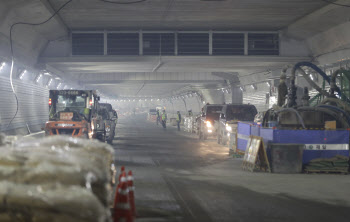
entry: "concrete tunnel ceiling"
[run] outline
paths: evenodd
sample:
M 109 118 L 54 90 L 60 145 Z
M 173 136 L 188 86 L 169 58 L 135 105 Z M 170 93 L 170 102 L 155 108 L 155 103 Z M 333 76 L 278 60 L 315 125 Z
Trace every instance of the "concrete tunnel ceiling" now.
M 223 30 L 227 29 L 234 30 L 276 31 L 282 29 L 296 20 L 327 4 L 327 3 L 317 0 L 243 0 L 213 0 L 209 1 L 201 0 L 149 0 L 141 3 L 128 5 L 107 4 L 97 0 L 75 0 L 63 11 L 59 14 L 70 29 L 121 29 L 136 30 L 140 29 L 149 30 L 159 29 L 178 30 L 205 30 L 216 29 Z M 58 0 L 50 2 L 56 10 L 67 0 Z M 118 1 L 121 2 L 133 2 L 130 0 Z
M 149 0 L 138 4 L 122 5 L 104 3 L 97 0 L 74 0 L 61 11 L 49 28 L 37 31 L 50 40 L 45 49 L 41 51 L 41 56 L 38 61 L 39 66 L 51 70 L 57 71 L 66 79 L 79 81 L 82 75 L 91 74 L 97 77 L 106 73 L 112 73 L 117 76 L 123 73 L 131 73 L 152 72 L 159 63 L 159 56 L 71 56 L 68 41 L 61 33 L 61 39 L 57 40 L 58 36 L 52 37 L 52 32 L 46 32 L 54 27 L 70 31 L 101 31 L 105 30 L 118 31 L 133 31 L 137 30 L 152 31 L 207 31 L 211 30 L 226 31 L 280 31 L 307 15 L 327 5 L 325 1 L 315 0 L 268 0 L 264 1 L 258 0 L 228 0 L 216 1 L 194 0 Z M 237 73 L 243 76 L 250 73 L 264 72 L 303 60 L 311 60 L 307 53 L 291 55 L 269 56 L 171 56 L 162 56 L 162 63 L 155 72 L 184 73 L 207 73 L 216 72 Z M 158 96 L 166 92 L 170 93 L 187 88 L 196 89 L 225 87 L 225 82 L 204 77 L 207 82 L 197 81 L 182 83 L 177 80 L 162 82 L 161 81 L 149 83 L 142 87 L 142 83 L 135 81 L 110 83 L 107 78 L 97 84 L 81 83 L 88 88 L 93 87 L 108 95 L 128 95 L 133 96 L 138 94 L 152 96 Z M 21 4 L 32 9 L 41 11 L 43 5 L 52 12 L 64 4 L 66 0 L 47 1 L 41 0 L 23 1 L 17 0 L 7 4 L 14 5 Z M 24 19 L 23 10 L 18 12 Z M 61 45 L 62 40 L 67 42 Z

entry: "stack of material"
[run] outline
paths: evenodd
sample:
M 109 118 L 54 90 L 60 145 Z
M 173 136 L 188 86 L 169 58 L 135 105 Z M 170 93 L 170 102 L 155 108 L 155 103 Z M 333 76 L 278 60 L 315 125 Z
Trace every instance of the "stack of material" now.
M 192 116 L 187 116 L 185 117 L 184 118 L 184 129 L 186 132 L 195 133 L 195 126 L 194 128 L 195 118 Z
M 349 169 L 349 157 L 338 155 L 335 156 L 331 158 L 322 158 L 311 160 L 305 167 L 305 171 L 308 172 L 332 172 L 347 173 Z
M 0 221 L 11 221 L 15 222 L 20 221 L 30 221 L 41 222 L 54 221 L 75 222 L 79 221 L 94 222 L 104 222 L 109 220 L 110 216 L 109 208 L 111 201 L 111 166 L 114 161 L 114 153 L 112 148 L 108 145 L 94 141 L 65 137 L 57 137 L 49 137 L 39 141 L 34 141 L 20 142 L 12 147 L 0 147 Z
M 15 144 L 18 139 L 17 136 L 7 136 L 3 134 L 0 134 L 0 146 L 13 146 L 14 142 Z

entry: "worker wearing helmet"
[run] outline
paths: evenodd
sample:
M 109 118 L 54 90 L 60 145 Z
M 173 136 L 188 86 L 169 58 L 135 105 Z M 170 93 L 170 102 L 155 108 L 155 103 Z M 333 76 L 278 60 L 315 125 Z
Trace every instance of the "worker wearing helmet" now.
M 181 116 L 180 111 L 177 111 L 177 121 L 176 119 L 177 123 L 178 131 L 180 131 L 180 125 L 182 118 L 181 120 Z
M 167 115 L 165 110 L 164 109 L 161 117 L 162 119 L 162 125 L 165 130 L 166 127 Z

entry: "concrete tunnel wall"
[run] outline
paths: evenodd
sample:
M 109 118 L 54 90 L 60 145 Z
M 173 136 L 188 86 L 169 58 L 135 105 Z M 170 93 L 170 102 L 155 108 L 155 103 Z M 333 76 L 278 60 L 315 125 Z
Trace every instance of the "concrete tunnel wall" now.
M 12 91 L 9 77 L 0 76 L 0 87 L 1 91 L 0 104 L 0 132 L 6 132 L 7 134 L 20 135 L 24 135 L 29 133 L 29 131 L 35 132 L 40 131 L 42 126 L 48 119 L 48 114 L 49 110 L 48 103 L 48 89 L 40 85 L 16 79 L 13 81 L 15 90 L 18 98 L 18 113 L 9 126 L 10 120 L 14 117 L 17 108 L 15 96 Z
M 54 18 L 47 24 L 39 26 L 18 25 L 14 27 L 12 35 L 14 52 L 16 59 L 25 65 L 33 67 L 37 65 L 37 59 L 45 48 L 48 43 L 57 39 L 61 39 L 64 37 L 68 37 L 68 31 Z M 3 59 L 10 60 L 11 56 L 10 47 L 10 28 L 12 24 L 19 22 L 37 23 L 49 18 L 52 14 L 42 1 L 24 1 L 20 2 L 14 1 L 0 1 L 0 60 Z M 35 8 L 38 10 L 27 10 L 31 8 Z M 41 13 L 38 13 L 39 9 Z
M 9 77 L 11 60 L 10 41 L 10 28 L 12 24 L 19 22 L 37 23 L 52 15 L 42 2 L 38 1 L 24 1 L 20 2 L 10 1 L 0 1 L 0 63 L 6 62 L 6 66 L 0 71 L 0 89 L 1 93 L 0 102 L 0 132 L 4 132 L 15 135 L 28 134 L 29 130 L 33 131 L 39 131 L 44 123 L 48 118 L 48 88 L 45 86 L 49 78 L 44 76 L 37 82 L 33 81 L 35 77 L 39 72 L 37 65 L 38 58 L 48 42 L 55 39 L 68 35 L 65 29 L 61 27 L 55 19 L 44 25 L 35 27 L 24 25 L 15 26 L 12 33 L 13 47 L 15 60 L 13 80 L 14 87 L 18 98 L 18 113 L 9 126 L 11 120 L 14 116 L 17 108 L 15 96 L 12 91 Z M 25 69 L 29 71 L 20 81 L 18 74 Z M 35 10 L 27 10 L 30 8 L 36 8 L 40 9 L 40 13 Z M 55 86 L 54 82 L 51 86 Z

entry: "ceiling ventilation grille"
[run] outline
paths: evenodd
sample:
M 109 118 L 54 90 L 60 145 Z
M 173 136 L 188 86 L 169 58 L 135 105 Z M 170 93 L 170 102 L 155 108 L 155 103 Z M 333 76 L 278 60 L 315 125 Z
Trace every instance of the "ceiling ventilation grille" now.
M 209 33 L 179 33 L 178 36 L 178 55 L 209 55 Z
M 247 33 L 241 32 L 221 32 L 217 31 L 209 32 L 192 32 L 188 31 L 176 32 L 134 32 L 124 32 L 72 32 L 72 55 L 126 55 L 159 55 L 172 56 L 176 55 L 185 56 L 204 56 L 209 54 L 214 56 L 247 55 L 279 55 L 279 34 L 274 32 L 251 32 Z M 140 36 L 142 36 L 142 42 L 140 42 Z
M 248 54 L 251 55 L 279 55 L 279 38 L 278 34 L 276 34 L 272 33 L 272 34 L 267 33 L 261 34 L 263 33 L 249 33 L 248 36 Z
M 242 33 L 213 33 L 213 47 L 212 51 L 213 55 L 244 55 L 244 34 Z
M 143 36 L 143 55 L 159 55 L 161 51 L 161 55 L 175 55 L 175 34 L 173 33 L 144 33 Z
M 137 33 L 111 33 L 107 35 L 107 51 L 108 55 L 139 55 L 139 34 Z
M 103 33 L 73 33 L 72 36 L 72 55 L 103 55 L 104 53 L 104 37 Z

